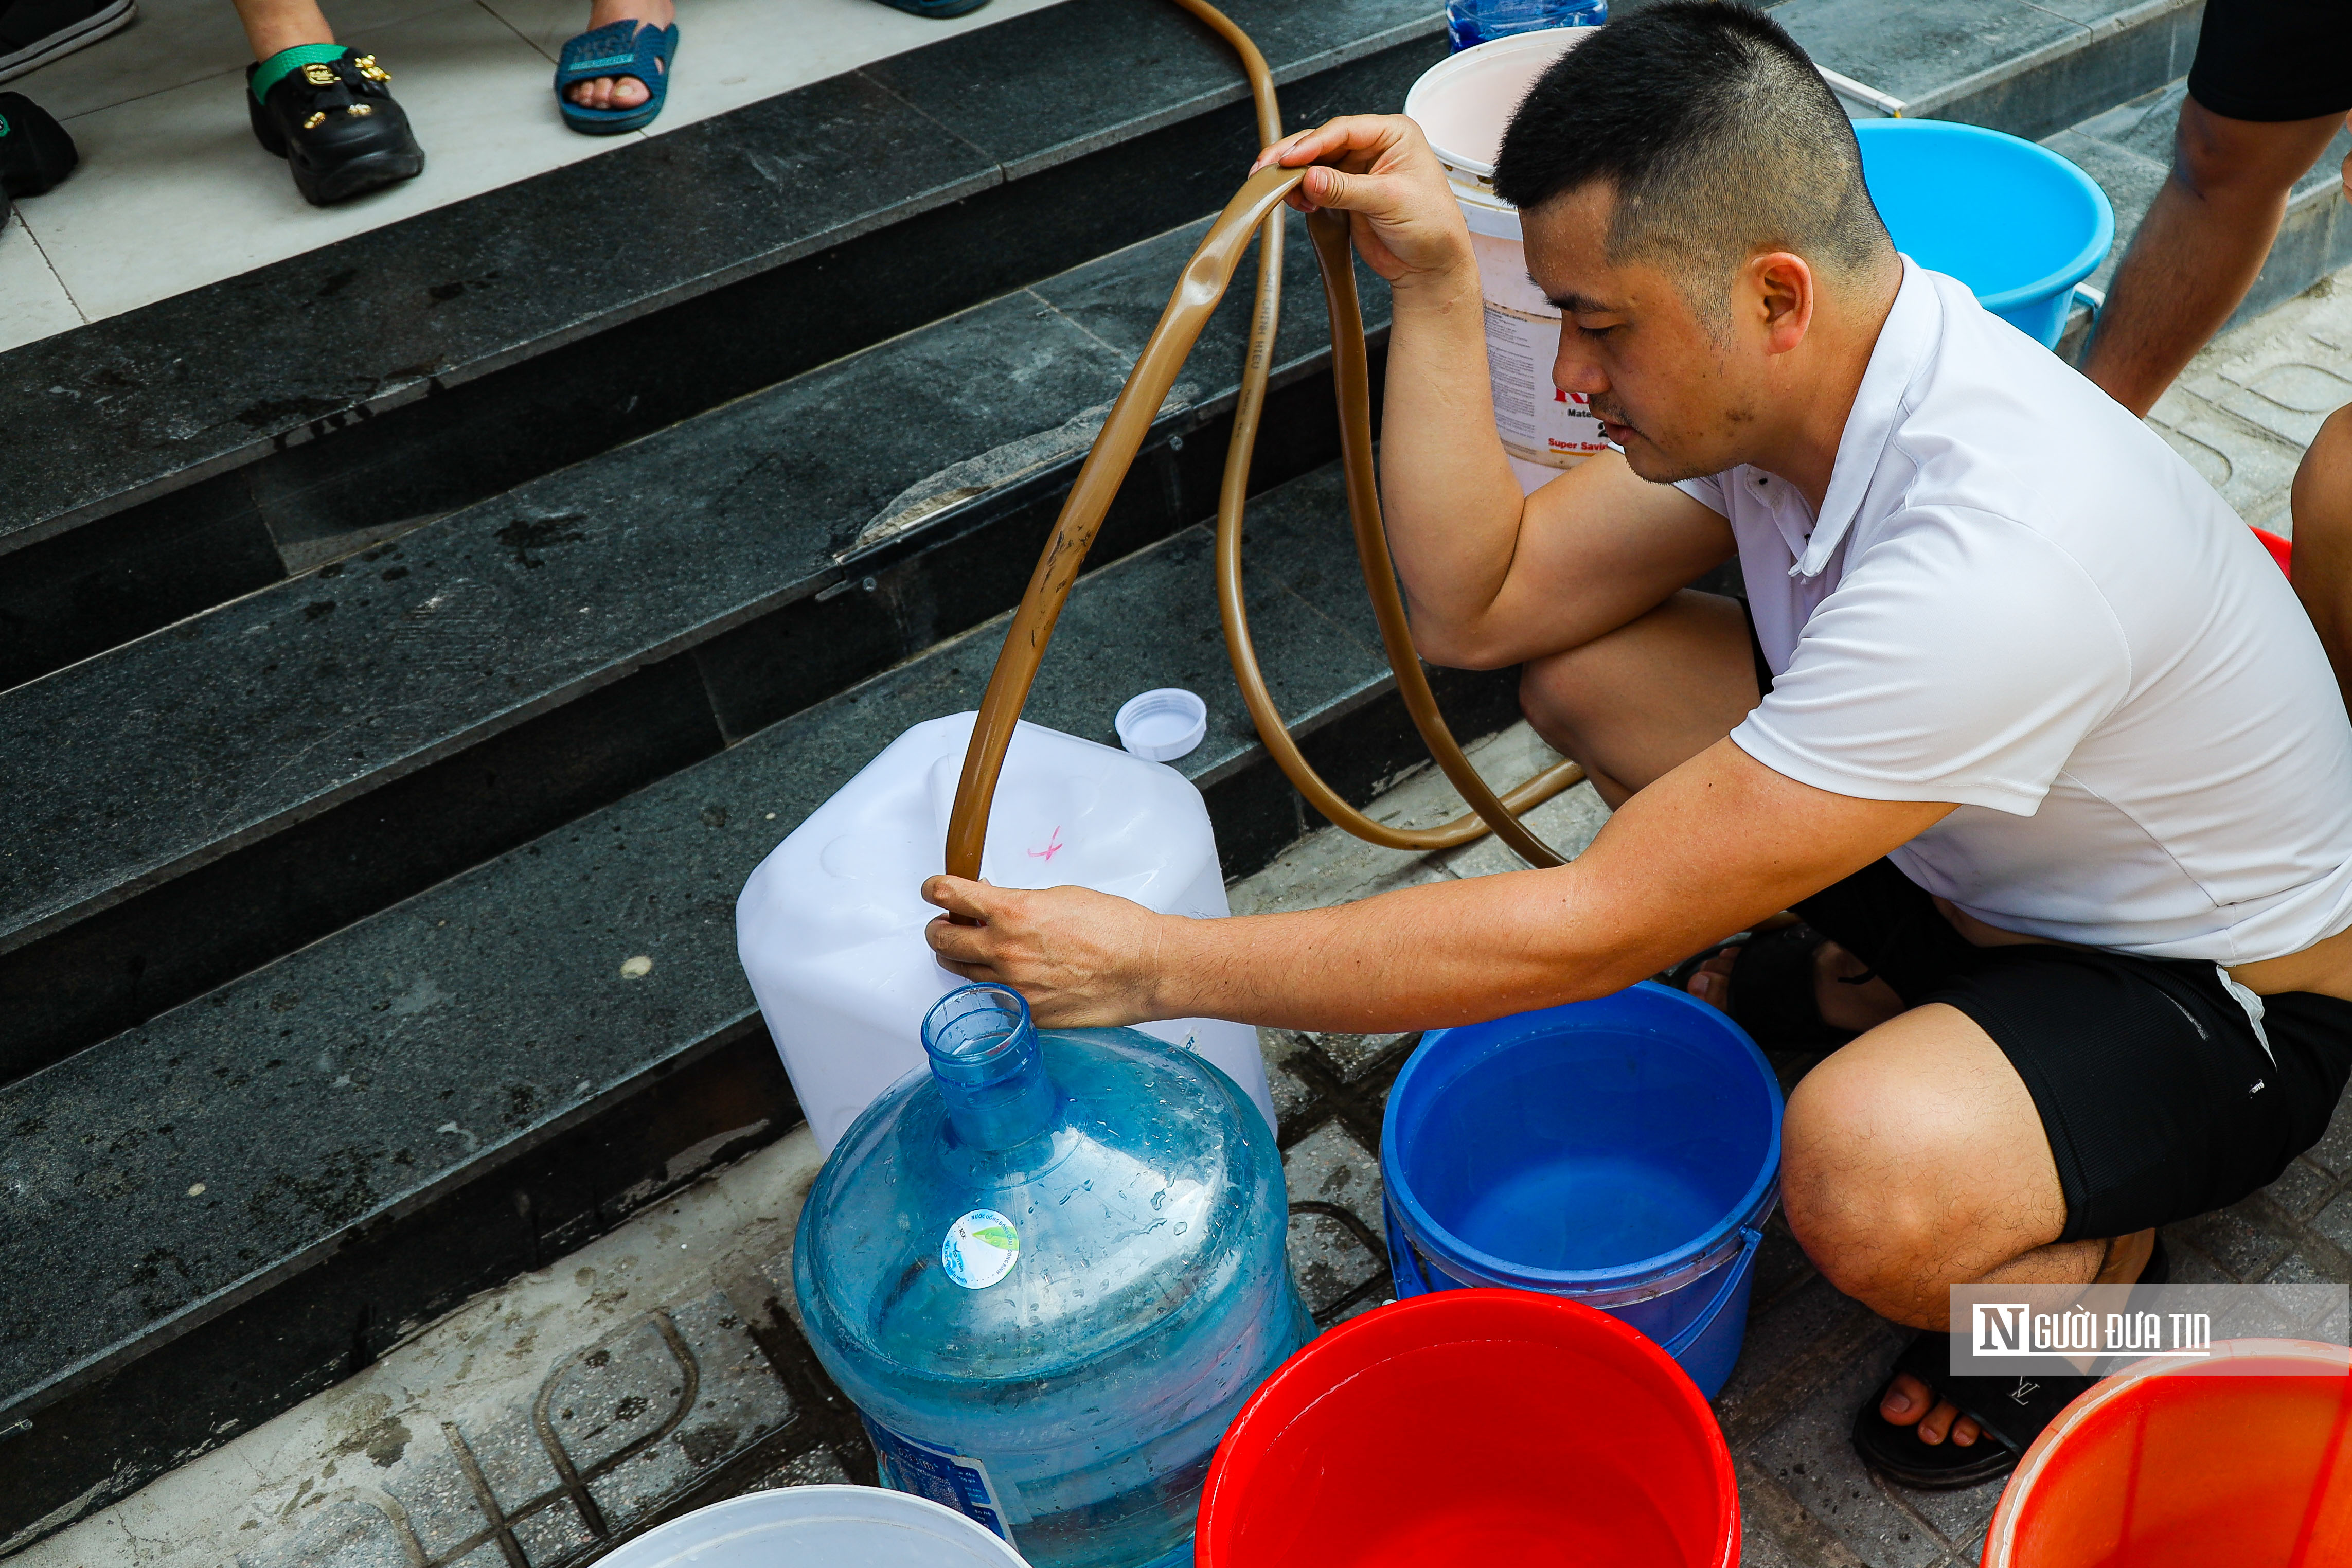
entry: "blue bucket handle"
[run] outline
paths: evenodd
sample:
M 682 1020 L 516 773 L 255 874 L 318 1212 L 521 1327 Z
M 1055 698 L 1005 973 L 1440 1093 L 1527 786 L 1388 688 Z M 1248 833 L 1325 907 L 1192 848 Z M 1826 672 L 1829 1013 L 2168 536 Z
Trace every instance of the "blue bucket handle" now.
M 1678 1359 L 1713 1322 L 1742 1282 L 1764 1237 L 1760 1226 L 1742 1226 L 1740 1252 L 1722 1270 L 1722 1280 L 1710 1302 L 1678 1332 L 1661 1345 L 1669 1356 Z M 1389 1247 L 1393 1263 L 1411 1279 L 1416 1295 L 1433 1294 L 1420 1251 L 1403 1229 L 1392 1204 L 1383 1196 L 1383 1206 Z
M 1384 1193 L 1382 1205 L 1388 1247 L 1392 1265 L 1391 1273 L 1393 1279 L 1398 1266 L 1409 1272 L 1412 1281 L 1418 1288 L 1412 1294 L 1422 1295 L 1434 1293 L 1423 1268 L 1420 1251 L 1404 1230 L 1395 1205 Z
M 1711 1324 L 1742 1282 L 1763 1239 L 1760 1226 L 1742 1226 L 1742 1245 L 1739 1256 L 1723 1272 L 1723 1279 L 1711 1301 L 1675 1335 L 1661 1345 L 1669 1356 L 1679 1359 Z

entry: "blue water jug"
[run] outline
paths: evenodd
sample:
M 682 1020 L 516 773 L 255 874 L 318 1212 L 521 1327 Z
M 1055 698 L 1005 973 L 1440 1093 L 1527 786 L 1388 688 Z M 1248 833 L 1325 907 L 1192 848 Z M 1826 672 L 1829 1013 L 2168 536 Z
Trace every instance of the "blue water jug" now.
M 1286 1263 L 1287 1203 L 1275 1136 L 1242 1089 L 1201 1057 L 1134 1030 L 1036 1030 L 1018 993 L 974 984 L 942 997 L 922 1024 L 929 1070 L 907 1075 L 856 1120 L 822 1169 L 800 1217 L 793 1271 L 803 1327 L 821 1362 L 865 1417 L 887 1484 L 949 1504 L 1004 1536 L 1035 1568 L 1152 1568 L 1188 1563 L 1200 1489 L 1223 1429 L 1255 1389 L 1312 1333 Z
M 1452 49 L 1455 52 L 1502 37 L 1541 28 L 1603 25 L 1608 19 L 1607 0 L 1448 0 L 1445 10 Z

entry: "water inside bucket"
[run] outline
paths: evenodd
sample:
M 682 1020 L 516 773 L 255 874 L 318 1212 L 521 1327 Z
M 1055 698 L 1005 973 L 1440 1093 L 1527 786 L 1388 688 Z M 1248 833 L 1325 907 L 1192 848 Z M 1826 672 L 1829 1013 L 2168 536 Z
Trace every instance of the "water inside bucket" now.
M 1660 1029 L 1590 1027 L 1566 1032 L 1537 1026 L 1470 1061 L 1431 1097 L 1404 1152 L 1407 1180 L 1424 1211 L 1460 1242 L 1520 1270 L 1582 1272 L 1622 1268 L 1690 1246 L 1725 1226 L 1745 1204 L 1769 1154 L 1776 1110 L 1758 1075 L 1726 1072 L 1720 1055 Z
M 1620 1563 L 1670 1564 L 1684 1561 L 1683 1544 L 1661 1510 L 1639 1493 L 1622 1489 L 1623 1477 L 1617 1477 L 1607 1513 L 1573 1508 L 1573 1495 L 1554 1494 L 1529 1500 L 1487 1497 L 1430 1508 L 1406 1527 L 1384 1534 L 1366 1551 L 1345 1559 L 1346 1568 L 1483 1568 L 1513 1563 Z M 1587 1475 L 1588 1488 L 1598 1478 Z
M 1567 1154 L 1531 1166 L 1488 1190 L 1448 1228 L 1482 1251 L 1544 1269 L 1583 1271 L 1612 1268 L 1664 1253 L 1706 1231 L 1722 1215 L 1727 1200 L 1674 1166 L 1633 1156 Z

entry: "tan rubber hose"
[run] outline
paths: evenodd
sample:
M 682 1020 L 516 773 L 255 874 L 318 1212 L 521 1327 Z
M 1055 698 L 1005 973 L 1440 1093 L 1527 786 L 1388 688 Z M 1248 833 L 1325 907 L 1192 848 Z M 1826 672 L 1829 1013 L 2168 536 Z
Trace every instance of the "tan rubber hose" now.
M 1360 838 L 1392 848 L 1429 852 L 1465 843 L 1491 829 L 1532 866 L 1553 866 L 1563 860 L 1525 827 L 1516 816 L 1571 786 L 1585 775 L 1575 763 L 1559 763 L 1498 798 L 1477 773 L 1446 728 L 1412 643 L 1380 513 L 1370 425 L 1368 364 L 1346 219 L 1325 212 L 1309 218 L 1329 313 L 1344 476 L 1360 561 L 1400 693 L 1434 761 L 1473 809 L 1471 814 L 1434 830 L 1402 830 L 1367 818 L 1319 778 L 1299 752 L 1272 700 L 1249 637 L 1243 595 L 1240 546 L 1249 466 L 1265 400 L 1279 311 L 1285 199 L 1304 176 L 1304 170 L 1270 167 L 1253 175 L 1224 208 L 1193 254 L 1077 475 L 1012 623 L 983 696 L 951 810 L 944 864 L 949 874 L 971 879 L 979 876 L 990 806 L 1007 749 L 1058 616 L 1115 495 L 1190 351 L 1225 292 L 1255 230 L 1261 243 L 1255 308 L 1219 500 L 1217 580 L 1226 642 L 1239 688 L 1264 744 L 1295 786 L 1326 817 Z M 1203 0 L 1175 0 L 1234 46 L 1250 79 L 1263 143 L 1282 134 L 1272 79 L 1262 55 L 1241 29 Z

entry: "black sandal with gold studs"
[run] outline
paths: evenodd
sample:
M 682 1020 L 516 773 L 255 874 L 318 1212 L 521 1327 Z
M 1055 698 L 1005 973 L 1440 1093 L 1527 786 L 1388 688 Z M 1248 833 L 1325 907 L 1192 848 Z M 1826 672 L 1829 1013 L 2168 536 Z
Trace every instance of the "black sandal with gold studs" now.
M 313 205 L 330 205 L 417 175 L 425 161 L 404 113 L 388 89 L 389 76 L 373 57 L 344 48 L 331 58 L 289 64 L 287 55 L 325 54 L 326 46 L 306 46 L 247 68 L 247 97 L 254 133 L 265 150 L 288 160 L 297 189 Z M 275 80 L 257 82 L 257 73 L 274 74 Z

